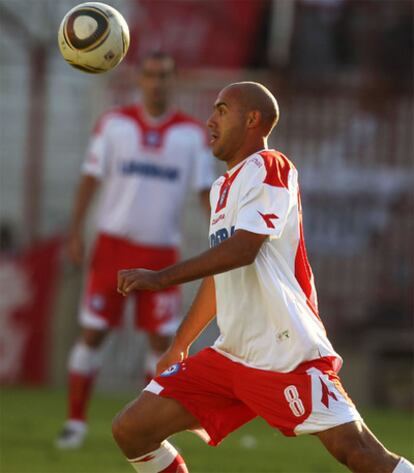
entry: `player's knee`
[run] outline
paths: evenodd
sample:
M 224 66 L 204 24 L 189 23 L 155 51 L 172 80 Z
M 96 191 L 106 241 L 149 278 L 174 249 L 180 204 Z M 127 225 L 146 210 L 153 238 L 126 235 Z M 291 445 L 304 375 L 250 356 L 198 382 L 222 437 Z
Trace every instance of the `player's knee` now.
M 82 342 L 89 347 L 93 349 L 93 348 L 96 349 L 100 348 L 108 333 L 108 330 L 107 330 L 84 329 L 81 335 Z
M 135 443 L 151 438 L 153 436 L 151 426 L 146 426 L 144 421 L 142 421 L 139 415 L 138 416 L 136 411 L 132 416 L 127 407 L 126 409 L 118 413 L 114 418 L 112 424 L 112 432 L 114 437 L 118 444 L 124 443 L 133 439 Z
M 125 436 L 125 431 L 122 419 L 122 414 L 118 413 L 114 418 L 112 422 L 112 434 L 114 438 L 118 445 L 121 445 Z
M 135 458 L 155 449 L 159 447 L 160 442 L 156 438 L 155 434 L 151 428 L 146 428 L 139 418 L 130 416 L 127 409 L 117 414 L 113 420 L 112 427 L 112 434 L 118 446 L 128 458 Z
M 135 443 L 139 442 L 139 424 L 135 423 L 134 424 L 128 419 L 128 415 L 123 411 L 115 416 L 112 423 L 112 434 L 115 440 L 122 450 L 128 447 L 129 442 L 133 439 Z

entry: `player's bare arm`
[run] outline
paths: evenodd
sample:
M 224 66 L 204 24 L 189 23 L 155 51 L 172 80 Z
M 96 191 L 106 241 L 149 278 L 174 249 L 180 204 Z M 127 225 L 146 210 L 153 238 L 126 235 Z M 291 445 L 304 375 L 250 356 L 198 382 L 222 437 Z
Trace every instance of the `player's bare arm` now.
M 160 271 L 151 271 L 143 269 L 136 269 L 122 270 L 118 272 L 118 292 L 126 295 L 133 290 L 147 290 L 156 291 L 170 286 L 188 282 L 234 269 L 251 264 L 254 260 L 267 236 L 250 232 L 243 230 L 237 230 L 231 237 L 215 247 L 208 250 L 195 257 L 189 259 L 166 268 Z
M 209 194 L 210 196 L 210 191 L 206 189 L 199 192 L 199 197 L 201 206 L 205 212 L 208 217 L 210 216 L 211 208 L 210 203 L 210 199 Z
M 181 361 L 188 356 L 189 349 L 193 343 L 216 315 L 216 306 L 214 278 L 210 276 L 203 280 L 187 315 L 183 320 L 178 329 L 170 347 L 160 360 L 157 366 L 156 374 L 159 374 L 173 364 Z
M 83 230 L 85 217 L 95 194 L 99 186 L 99 180 L 92 176 L 88 175 L 85 175 L 81 178 L 75 198 L 71 222 L 69 229 L 68 240 L 68 250 L 71 260 L 76 264 L 81 264 L 84 252 L 83 235 Z

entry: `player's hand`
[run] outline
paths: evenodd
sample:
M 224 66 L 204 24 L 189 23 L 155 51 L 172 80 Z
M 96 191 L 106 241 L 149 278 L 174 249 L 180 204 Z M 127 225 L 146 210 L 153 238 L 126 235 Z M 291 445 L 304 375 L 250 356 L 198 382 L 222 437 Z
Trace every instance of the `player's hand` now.
M 156 369 L 156 376 L 157 376 L 166 370 L 172 365 L 180 362 L 187 358 L 188 354 L 189 348 L 178 347 L 173 344 L 162 356 L 157 364 Z
M 125 296 L 134 290 L 143 290 L 156 291 L 162 289 L 158 272 L 144 269 L 129 269 L 118 271 L 118 278 L 117 291 Z
M 67 244 L 68 252 L 69 257 L 72 263 L 79 266 L 82 264 L 84 256 L 84 243 L 83 239 L 81 235 L 77 233 L 73 233 L 69 235 Z

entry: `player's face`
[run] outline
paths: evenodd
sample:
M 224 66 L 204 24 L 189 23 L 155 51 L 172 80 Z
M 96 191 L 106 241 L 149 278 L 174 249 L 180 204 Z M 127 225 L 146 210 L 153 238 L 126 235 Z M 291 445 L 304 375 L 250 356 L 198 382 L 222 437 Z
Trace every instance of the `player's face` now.
M 241 148 L 245 141 L 246 121 L 246 111 L 241 107 L 238 92 L 230 88 L 231 89 L 223 89 L 219 94 L 214 106 L 214 110 L 207 123 L 211 135 L 210 144 L 213 154 L 219 159 L 228 163 L 235 159 L 238 150 Z
M 174 75 L 174 63 L 168 58 L 156 59 L 158 58 L 148 58 L 143 64 L 139 76 L 139 84 L 143 97 L 144 102 L 150 111 L 158 112 L 162 113 L 167 108 L 171 93 Z

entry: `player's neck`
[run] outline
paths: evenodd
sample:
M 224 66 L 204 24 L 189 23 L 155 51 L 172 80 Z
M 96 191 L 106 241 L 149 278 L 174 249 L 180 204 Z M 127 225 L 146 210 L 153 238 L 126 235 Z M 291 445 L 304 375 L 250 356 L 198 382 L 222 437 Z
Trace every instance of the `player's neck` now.
M 171 115 L 172 111 L 168 106 L 160 107 L 149 106 L 148 104 L 143 104 L 142 111 L 145 118 L 148 122 L 159 123 L 164 121 Z
M 145 110 L 147 114 L 151 117 L 156 119 L 163 116 L 163 115 L 167 114 L 168 110 L 168 108 L 166 107 L 153 107 L 145 106 Z
M 227 169 L 230 170 L 246 159 L 253 154 L 264 150 L 268 148 L 267 138 L 263 138 L 251 144 L 247 144 L 238 150 L 231 159 L 227 161 Z

